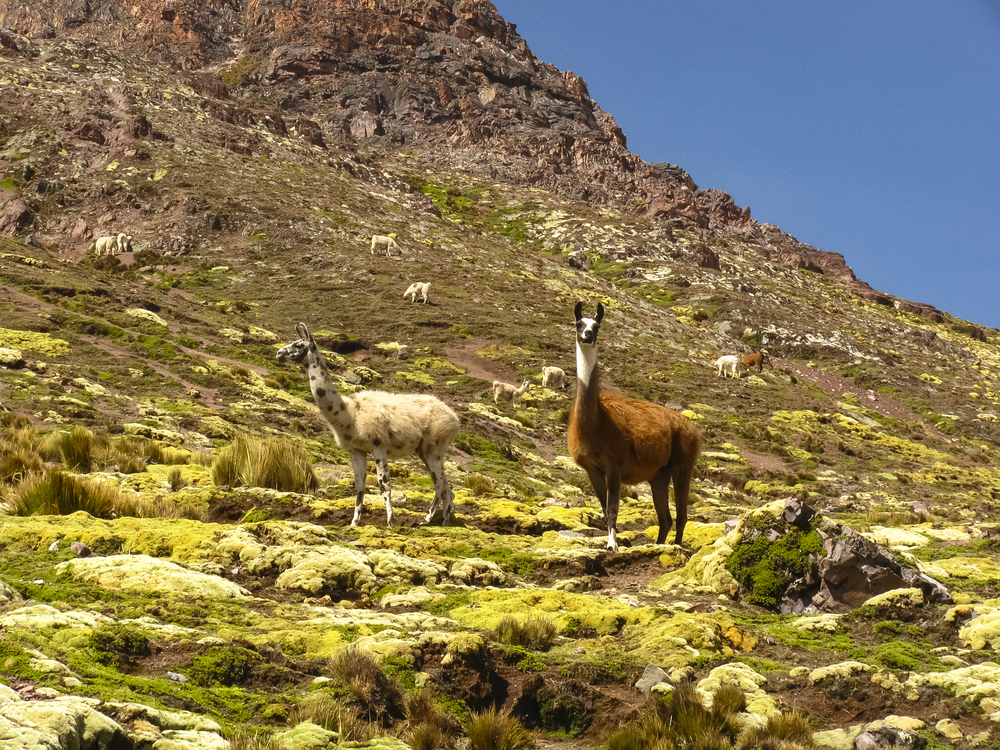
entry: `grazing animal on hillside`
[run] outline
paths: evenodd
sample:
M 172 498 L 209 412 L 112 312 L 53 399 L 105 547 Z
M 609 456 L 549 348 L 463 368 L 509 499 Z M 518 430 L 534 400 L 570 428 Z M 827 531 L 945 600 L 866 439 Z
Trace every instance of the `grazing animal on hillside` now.
M 739 375 L 738 372 L 740 361 L 739 357 L 735 355 L 725 355 L 717 359 L 714 364 L 717 366 L 717 376 L 722 375 L 726 377 L 724 374 L 727 369 L 730 371 L 730 376 L 736 379 Z
M 404 300 L 412 295 L 411 302 L 416 302 L 418 295 L 422 296 L 422 303 L 427 303 L 428 299 L 430 283 L 428 282 L 415 282 L 409 286 L 403 296 Z
M 762 372 L 764 365 L 770 366 L 773 370 L 773 366 L 766 351 L 758 353 L 752 353 L 744 355 L 740 358 L 740 366 L 747 370 L 756 367 L 758 373 Z
M 339 447 L 350 452 L 356 492 L 356 506 L 351 526 L 356 526 L 363 512 L 368 453 L 372 455 L 376 465 L 377 475 L 387 514 L 387 525 L 392 526 L 392 515 L 389 459 L 416 454 L 427 467 L 435 489 L 435 498 L 426 517 L 428 523 L 441 511 L 443 525 L 449 525 L 452 516 L 454 493 L 450 489 L 444 468 L 445 455 L 461 427 L 456 413 L 436 397 L 428 395 L 395 394 L 379 391 L 364 391 L 341 397 L 331 379 L 327 363 L 304 323 L 296 326 L 300 338 L 277 351 L 277 360 L 300 363 L 307 372 L 316 405 L 334 433 Z
M 393 237 L 381 235 L 374 235 L 371 240 L 371 254 L 377 254 L 376 250 L 378 249 L 379 253 L 387 256 L 391 255 L 393 250 L 398 251 L 399 254 L 403 253 Z
M 499 381 L 493 381 L 492 389 L 495 405 L 501 400 L 509 401 L 512 406 L 516 406 L 516 399 L 526 393 L 531 381 L 527 379 L 518 387 Z
M 120 233 L 116 236 L 106 236 L 98 238 L 95 242 L 95 256 L 110 255 L 126 252 L 131 250 L 130 243 L 133 237 L 124 233 Z
M 568 384 L 568 380 L 564 371 L 560 368 L 551 366 L 543 367 L 542 374 L 542 386 L 552 388 L 566 388 Z
M 628 398 L 619 393 L 601 392 L 597 362 L 597 338 L 604 311 L 603 304 L 598 304 L 596 317 L 592 319 L 582 316 L 582 303 L 577 303 L 575 310 L 576 322 L 577 392 L 568 427 L 568 449 L 575 461 L 586 471 L 603 510 L 608 530 L 607 549 L 617 551 L 617 523 L 621 484 L 649 483 L 659 525 L 657 544 L 663 544 L 673 524 L 669 506 L 669 485 L 673 480 L 677 521 L 675 543 L 681 544 L 687 517 L 687 506 L 691 481 L 702 441 L 700 433 L 688 419 L 677 412 L 654 403 Z

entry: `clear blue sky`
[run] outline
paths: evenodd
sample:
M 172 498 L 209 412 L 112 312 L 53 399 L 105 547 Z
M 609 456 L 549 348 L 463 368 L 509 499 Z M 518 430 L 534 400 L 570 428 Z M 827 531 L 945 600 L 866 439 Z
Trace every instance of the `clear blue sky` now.
M 847 0 L 840 3 L 763 0 L 493 0 L 504 19 L 514 24 L 537 58 L 583 77 L 595 102 L 614 116 L 626 134 L 629 149 L 648 161 L 674 162 L 688 170 L 699 187 L 723 189 L 760 222 L 770 222 L 818 249 L 842 253 L 859 278 L 886 293 L 931 304 L 958 317 L 1000 328 L 1000 3 L 996 0 Z

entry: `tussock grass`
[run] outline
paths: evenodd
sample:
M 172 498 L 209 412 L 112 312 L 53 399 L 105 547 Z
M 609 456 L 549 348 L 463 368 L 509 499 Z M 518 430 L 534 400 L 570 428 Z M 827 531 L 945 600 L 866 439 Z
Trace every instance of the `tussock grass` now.
M 219 453 L 212 467 L 212 474 L 215 484 L 235 486 L 246 485 L 302 493 L 313 493 L 319 488 L 319 482 L 313 470 L 310 457 L 298 444 L 285 438 L 273 437 L 260 441 L 239 435 L 233 442 Z
M 553 620 L 534 615 L 522 622 L 513 616 L 506 616 L 497 624 L 492 633 L 492 640 L 506 645 L 519 646 L 532 650 L 547 650 L 553 645 L 557 632 L 557 626 Z
M 386 675 L 378 660 L 366 651 L 350 644 L 329 658 L 328 665 L 331 675 L 335 681 L 349 690 L 356 706 L 360 717 L 366 721 L 386 725 L 404 717 L 404 693 L 398 681 Z
M 607 740 L 607 750 L 679 750 L 696 747 L 702 750 L 810 750 L 814 747 L 811 729 L 804 717 L 796 712 L 770 717 L 765 727 L 741 732 L 738 714 L 746 708 L 745 694 L 737 685 L 722 685 L 713 694 L 712 709 L 706 709 L 692 683 L 682 683 L 668 696 L 651 695 L 636 720 L 613 733 Z
M 461 730 L 461 726 L 453 715 L 441 708 L 430 691 L 424 689 L 410 693 L 405 700 L 405 707 L 407 727 L 405 738 L 414 750 L 450 750 L 455 747 L 457 737 Z
M 82 510 L 97 518 L 112 518 L 124 515 L 134 516 L 137 502 L 115 486 L 96 482 L 56 471 L 29 475 L 10 492 L 7 500 L 10 514 L 20 516 L 47 515 L 66 515 Z
M 348 704 L 343 698 L 335 697 L 326 692 L 320 691 L 306 696 L 302 703 L 292 710 L 288 722 L 292 726 L 308 721 L 329 731 L 337 732 L 341 740 L 346 741 L 364 742 L 372 738 L 377 733 L 374 725 L 361 719 L 356 709 Z
M 52 447 L 58 451 L 64 465 L 68 470 L 80 473 L 91 473 L 93 464 L 92 447 L 92 435 L 85 427 L 78 425 L 68 432 L 54 432 L 49 437 Z
M 473 473 L 468 476 L 465 481 L 466 488 L 476 497 L 495 493 L 496 487 L 495 482 L 490 478 L 480 473 Z
M 477 713 L 472 713 L 465 727 L 470 750 L 523 750 L 533 746 L 533 736 L 517 718 L 493 708 Z
M 187 482 L 183 475 L 183 472 L 178 468 L 173 468 L 168 475 L 168 482 L 172 492 L 176 492 L 187 485 Z
M 110 519 L 120 517 L 165 518 L 185 518 L 203 521 L 204 514 L 201 509 L 190 506 L 181 506 L 162 500 L 148 500 L 135 493 L 122 490 L 114 484 L 96 481 L 59 471 L 30 473 L 18 484 L 6 492 L 1 511 L 7 514 L 25 517 L 37 515 L 66 515 L 82 510 L 97 518 Z
M 288 750 L 288 746 L 272 735 L 255 734 L 247 728 L 240 727 L 235 729 L 228 738 L 229 742 L 229 750 Z

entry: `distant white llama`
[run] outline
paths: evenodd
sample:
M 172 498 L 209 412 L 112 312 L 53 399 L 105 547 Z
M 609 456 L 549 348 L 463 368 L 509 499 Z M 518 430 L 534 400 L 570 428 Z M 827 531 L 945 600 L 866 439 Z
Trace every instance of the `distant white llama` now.
M 383 235 L 374 235 L 371 240 L 371 255 L 382 254 L 387 256 L 391 255 L 393 250 L 401 254 L 402 250 L 392 237 Z
M 411 296 L 412 296 L 411 302 L 416 302 L 418 295 L 422 296 L 422 303 L 427 303 L 429 294 L 430 282 L 415 282 L 409 286 L 403 296 L 404 300 Z
M 548 366 L 542 368 L 542 386 L 552 388 L 566 388 L 568 384 L 568 379 L 565 372 L 561 368 Z
M 735 355 L 726 355 L 719 358 L 714 362 L 717 367 L 717 377 L 724 374 L 725 370 L 729 369 L 731 377 L 737 378 L 740 361 L 739 357 Z
M 300 338 L 277 351 L 277 360 L 299 363 L 307 372 L 315 403 L 334 433 L 339 447 L 350 452 L 356 492 L 356 506 L 351 526 L 356 526 L 363 512 L 368 453 L 373 456 L 387 515 L 387 525 L 392 526 L 393 517 L 388 459 L 416 454 L 427 467 L 435 489 L 435 498 L 426 517 L 428 523 L 441 511 L 443 525 L 449 525 L 452 516 L 454 494 L 450 488 L 444 469 L 444 457 L 460 429 L 460 421 L 454 411 L 434 396 L 417 394 L 396 394 L 379 391 L 364 391 L 341 397 L 331 379 L 327 363 L 304 323 L 296 326 Z
M 133 237 L 124 233 L 119 233 L 116 237 L 112 236 L 106 236 L 98 238 L 95 242 L 95 256 L 112 255 L 119 253 L 125 252 L 131 249 L 130 243 Z
M 513 407 L 516 405 L 516 400 L 528 391 L 530 380 L 525 379 L 519 388 L 501 381 L 494 381 L 492 388 L 495 405 L 501 400 L 509 401 Z

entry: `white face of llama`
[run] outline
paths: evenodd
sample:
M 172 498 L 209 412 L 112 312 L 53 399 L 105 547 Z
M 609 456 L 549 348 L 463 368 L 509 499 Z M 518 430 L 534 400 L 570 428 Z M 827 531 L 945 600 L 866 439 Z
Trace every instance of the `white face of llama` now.
M 590 318 L 584 317 L 582 313 L 582 302 L 578 302 L 575 308 L 577 335 L 578 343 L 592 346 L 596 344 L 599 328 L 604 315 L 604 306 L 599 302 L 596 318 Z

